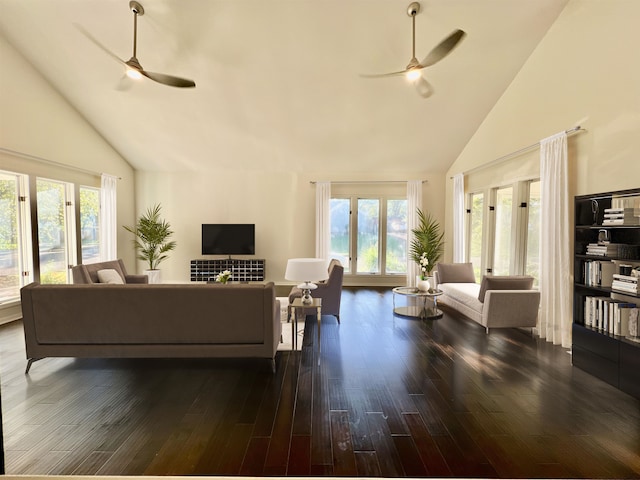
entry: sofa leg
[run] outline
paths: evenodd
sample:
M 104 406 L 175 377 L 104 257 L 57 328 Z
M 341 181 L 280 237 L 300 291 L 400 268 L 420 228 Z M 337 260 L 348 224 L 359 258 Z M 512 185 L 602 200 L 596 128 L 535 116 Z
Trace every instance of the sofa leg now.
M 487 336 L 489 333 L 489 327 L 485 327 L 486 331 Z
M 43 359 L 41 358 L 29 358 L 28 361 L 27 366 L 25 371 L 25 375 L 28 374 L 33 363 L 37 361 Z
M 340 324 L 340 319 L 339 314 L 337 314 L 335 315 L 337 320 L 338 324 Z
M 275 373 L 276 371 L 276 365 L 275 358 L 272 358 L 270 362 L 271 363 L 271 367 L 272 373 Z

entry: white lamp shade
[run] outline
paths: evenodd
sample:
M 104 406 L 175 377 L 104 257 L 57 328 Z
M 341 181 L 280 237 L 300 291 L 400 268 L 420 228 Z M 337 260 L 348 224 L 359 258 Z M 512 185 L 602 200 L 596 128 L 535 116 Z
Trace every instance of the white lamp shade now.
M 288 280 L 302 282 L 310 282 L 328 279 L 328 272 L 326 260 L 318 258 L 295 258 L 288 260 L 285 275 L 285 279 Z

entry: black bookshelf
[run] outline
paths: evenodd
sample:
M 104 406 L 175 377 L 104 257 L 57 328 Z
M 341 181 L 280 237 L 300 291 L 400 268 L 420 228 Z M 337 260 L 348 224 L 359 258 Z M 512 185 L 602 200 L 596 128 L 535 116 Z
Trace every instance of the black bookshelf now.
M 196 281 L 211 282 L 215 281 L 216 275 L 226 270 L 232 271 L 232 275 L 231 282 L 238 282 L 265 281 L 265 259 L 234 259 L 228 258 L 226 259 L 199 259 L 190 261 L 190 281 Z
M 621 274 L 620 265 L 640 266 L 640 227 L 634 219 L 618 225 L 603 225 L 606 209 L 614 208 L 626 202 L 625 206 L 633 203 L 636 198 L 640 198 L 640 188 L 635 189 L 580 196 L 575 196 L 574 267 L 574 284 L 572 340 L 572 359 L 573 365 L 640 399 L 640 338 L 620 334 L 610 327 L 611 318 L 607 312 L 606 323 L 601 316 L 609 305 L 617 302 L 634 304 L 640 309 L 640 294 L 620 291 L 612 285 L 613 274 Z M 603 239 L 617 246 L 603 256 L 590 254 L 587 246 L 600 243 L 606 245 Z M 600 304 L 598 323 L 594 322 L 593 307 Z

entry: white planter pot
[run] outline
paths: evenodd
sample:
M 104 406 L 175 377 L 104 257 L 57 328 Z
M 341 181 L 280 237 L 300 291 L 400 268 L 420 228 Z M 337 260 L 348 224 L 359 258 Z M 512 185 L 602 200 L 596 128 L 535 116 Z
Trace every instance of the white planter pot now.
M 148 277 L 148 283 L 151 284 L 160 284 L 161 282 L 161 271 L 157 269 L 153 270 L 145 270 L 144 272 Z
M 431 288 L 431 284 L 433 281 L 433 277 L 428 277 L 424 280 L 421 279 L 420 276 L 416 276 L 416 287 L 421 291 L 427 291 Z

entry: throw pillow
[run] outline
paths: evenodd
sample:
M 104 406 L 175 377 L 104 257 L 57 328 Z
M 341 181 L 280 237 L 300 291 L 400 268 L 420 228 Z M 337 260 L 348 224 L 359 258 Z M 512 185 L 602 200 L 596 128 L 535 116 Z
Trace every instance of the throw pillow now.
M 475 283 L 475 278 L 472 263 L 450 263 L 452 264 L 437 263 L 438 283 Z
M 484 275 L 482 280 L 478 298 L 479 302 L 484 302 L 486 290 L 530 290 L 533 286 L 533 277 L 529 276 L 488 276 Z
M 97 272 L 99 283 L 114 284 L 124 284 L 123 280 L 119 273 L 114 269 L 104 269 Z

